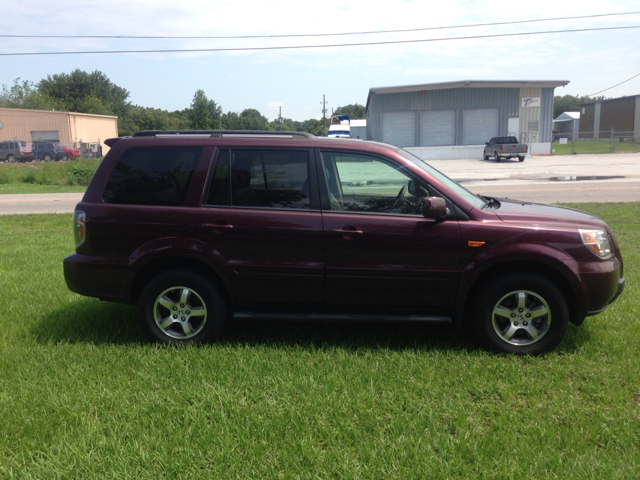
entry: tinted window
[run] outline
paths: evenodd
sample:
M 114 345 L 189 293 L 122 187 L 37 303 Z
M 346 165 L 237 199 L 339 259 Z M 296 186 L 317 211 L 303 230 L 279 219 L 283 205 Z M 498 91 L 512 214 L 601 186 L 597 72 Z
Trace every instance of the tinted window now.
M 127 150 L 122 155 L 114 169 L 108 182 L 103 195 L 103 199 L 106 203 L 123 204 L 178 206 L 183 205 L 194 170 L 203 147 L 141 147 Z
M 505 137 L 501 138 L 498 138 L 496 143 L 499 144 L 515 144 L 517 143 L 517 139 L 514 137 Z
M 330 198 L 331 210 L 338 211 L 405 214 L 420 215 L 422 199 L 429 195 L 428 187 L 414 179 L 391 162 L 375 157 L 352 153 L 330 152 L 322 152 L 322 160 Z
M 220 150 L 212 177 L 207 205 L 227 205 L 253 207 L 310 209 L 309 178 L 309 151 L 279 150 L 233 150 Z

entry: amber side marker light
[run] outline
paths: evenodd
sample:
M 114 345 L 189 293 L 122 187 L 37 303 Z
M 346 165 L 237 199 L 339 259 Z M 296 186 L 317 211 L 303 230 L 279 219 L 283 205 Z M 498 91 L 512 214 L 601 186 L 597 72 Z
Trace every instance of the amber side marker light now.
M 485 244 L 487 242 L 481 241 L 473 241 L 469 240 L 468 242 L 468 246 L 473 247 L 479 247 Z

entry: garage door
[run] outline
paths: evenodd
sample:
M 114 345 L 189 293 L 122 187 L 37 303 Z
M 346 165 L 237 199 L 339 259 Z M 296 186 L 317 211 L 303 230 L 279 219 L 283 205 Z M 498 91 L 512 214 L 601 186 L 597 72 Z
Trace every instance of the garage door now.
M 59 142 L 59 135 L 58 131 L 31 131 L 31 141 L 48 141 Z
M 465 109 L 463 116 L 463 144 L 468 145 L 483 145 L 492 138 L 499 135 L 499 108 L 489 108 L 487 109 Z
M 382 134 L 383 142 L 402 147 L 416 146 L 415 133 L 415 112 L 411 111 L 404 112 L 383 112 L 382 117 Z
M 421 111 L 420 140 L 420 145 L 455 145 L 455 110 L 440 110 L 436 111 Z

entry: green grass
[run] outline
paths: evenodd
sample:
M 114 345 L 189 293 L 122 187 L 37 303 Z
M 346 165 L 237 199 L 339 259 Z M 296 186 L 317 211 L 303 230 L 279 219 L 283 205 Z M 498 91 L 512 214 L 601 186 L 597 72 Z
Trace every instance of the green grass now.
M 20 183 L 0 184 L 0 194 L 29 194 L 52 193 L 70 193 L 85 192 L 87 187 L 78 185 L 75 186 L 71 185 L 46 185 L 34 184 L 19 182 Z
M 69 215 L 2 216 L 0 222 L 0 478 L 39 478 L 411 478 L 638 479 L 640 463 L 640 203 L 578 205 L 610 222 L 623 252 L 628 289 L 605 313 L 587 319 L 581 327 L 570 326 L 566 337 L 555 352 L 539 357 L 517 357 L 489 354 L 459 339 L 450 329 L 409 324 L 245 323 L 230 326 L 217 344 L 188 348 L 171 348 L 145 343 L 135 320 L 135 307 L 100 302 L 73 294 L 63 285 L 62 258 L 73 251 Z
M 601 139 L 599 140 L 578 140 L 574 142 L 574 151 L 579 154 L 594 153 L 610 153 L 610 143 L 609 139 Z M 632 142 L 622 142 L 614 141 L 613 145 L 614 149 L 613 152 L 640 152 L 640 143 Z M 552 150 L 555 150 L 554 155 L 568 155 L 572 153 L 571 139 L 567 144 L 561 144 L 557 141 L 552 143 Z
M 83 192 L 96 171 L 101 159 L 77 159 L 72 161 L 56 162 L 31 162 L 11 164 L 5 163 L 0 163 L 0 194 L 19 193 L 48 193 L 71 192 Z

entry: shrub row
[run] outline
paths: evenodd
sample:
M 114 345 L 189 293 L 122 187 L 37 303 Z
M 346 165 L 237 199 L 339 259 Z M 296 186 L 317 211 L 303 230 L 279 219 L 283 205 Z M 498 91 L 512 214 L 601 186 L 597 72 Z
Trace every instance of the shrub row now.
M 40 162 L 32 162 L 21 164 L 0 164 L 0 184 L 29 183 L 43 185 L 79 185 L 84 186 L 88 185 L 96 170 L 101 160 L 102 159 L 84 159 L 80 158 L 72 161 L 50 163 Z

